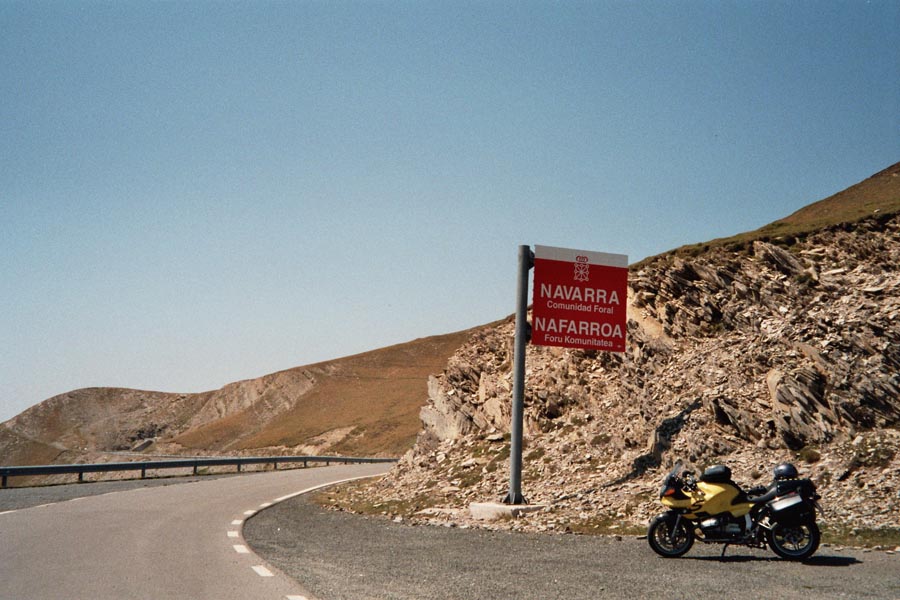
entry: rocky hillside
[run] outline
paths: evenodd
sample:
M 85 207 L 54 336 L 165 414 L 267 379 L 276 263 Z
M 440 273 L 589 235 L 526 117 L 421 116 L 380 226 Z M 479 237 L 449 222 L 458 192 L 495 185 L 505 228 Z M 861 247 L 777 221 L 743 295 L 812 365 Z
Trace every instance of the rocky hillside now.
M 895 527 L 900 505 L 900 218 L 900 163 L 866 181 L 886 193 L 865 215 L 843 221 L 841 212 L 870 197 L 855 186 L 843 201 L 829 199 L 835 224 L 806 227 L 793 222 L 790 234 L 774 237 L 766 234 L 781 226 L 659 256 L 632 267 L 629 279 L 628 350 L 623 354 L 528 346 L 527 359 L 523 492 L 529 502 L 550 505 L 545 511 L 501 525 L 515 528 L 593 530 L 615 524 L 643 525 L 659 508 L 655 497 L 662 475 L 680 458 L 697 470 L 718 462 L 731 466 L 737 480 L 748 485 L 768 482 L 773 465 L 788 459 L 819 484 L 830 523 L 858 527 Z M 468 502 L 501 500 L 507 492 L 513 325 L 512 320 L 476 333 L 450 360 L 443 372 L 429 381 L 429 403 L 420 411 L 424 428 L 416 444 L 387 478 L 353 493 L 404 519 L 466 521 Z
M 179 394 L 112 388 L 94 388 L 77 390 L 48 399 L 0 425 L 0 465 L 122 461 L 123 457 L 110 453 L 138 451 L 147 454 L 327 454 L 399 456 L 412 445 L 420 428 L 418 414 L 426 394 L 427 375 L 438 372 L 471 332 L 460 332 L 426 338 L 345 358 L 292 369 L 228 385 L 218 390 L 196 394 Z

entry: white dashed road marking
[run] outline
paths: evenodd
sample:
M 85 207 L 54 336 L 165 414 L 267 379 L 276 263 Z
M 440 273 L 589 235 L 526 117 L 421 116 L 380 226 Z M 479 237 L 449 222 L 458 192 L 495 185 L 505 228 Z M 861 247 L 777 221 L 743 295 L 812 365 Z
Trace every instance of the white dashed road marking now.
M 263 503 L 259 506 L 259 510 L 265 509 L 279 503 L 297 496 L 311 492 L 321 488 L 330 486 L 361 478 L 356 477 L 312 487 L 277 498 L 270 502 Z M 263 565 L 256 565 L 251 567 L 260 577 L 274 577 L 273 572 Z M 239 554 L 252 554 L 250 549 L 246 545 L 240 544 L 234 544 L 233 549 Z M 227 538 L 240 538 L 240 530 L 226 530 Z M 287 595 L 284 600 L 308 600 L 306 596 L 298 595 Z M 233 519 L 230 525 L 239 527 L 243 526 L 244 519 Z M 257 514 L 258 510 L 247 510 L 243 514 L 246 518 Z

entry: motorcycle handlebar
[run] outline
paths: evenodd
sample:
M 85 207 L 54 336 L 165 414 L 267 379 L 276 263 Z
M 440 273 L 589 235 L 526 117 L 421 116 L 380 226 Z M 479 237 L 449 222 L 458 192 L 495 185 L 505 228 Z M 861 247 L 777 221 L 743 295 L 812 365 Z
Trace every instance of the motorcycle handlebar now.
M 685 471 L 682 476 L 686 488 L 690 490 L 696 489 L 697 480 L 694 475 L 692 471 Z

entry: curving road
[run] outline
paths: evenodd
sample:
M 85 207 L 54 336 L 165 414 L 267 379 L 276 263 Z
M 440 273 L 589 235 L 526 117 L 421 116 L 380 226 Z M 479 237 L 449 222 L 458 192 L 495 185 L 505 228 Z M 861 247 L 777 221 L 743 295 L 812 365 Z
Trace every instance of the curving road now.
M 133 599 L 298 600 L 308 595 L 297 583 L 264 563 L 246 544 L 240 534 L 243 521 L 265 506 L 308 489 L 351 478 L 376 475 L 387 471 L 391 465 L 375 464 L 278 471 L 156 487 L 146 487 L 25 508 L 0 509 L 0 598 L 30 599 Z
M 629 598 L 755 600 L 771 598 L 782 600 L 900 600 L 900 554 L 823 547 L 807 564 L 780 560 L 770 551 L 733 547 L 720 559 L 722 547 L 698 544 L 682 559 L 664 559 L 653 554 L 645 539 L 520 533 L 399 524 L 386 518 L 364 517 L 322 508 L 303 495 L 277 505 L 250 520 L 244 529 L 245 538 L 268 562 L 304 584 L 319 600 L 490 600 L 512 598 L 519 600 L 615 600 Z
M 359 465 L 248 474 L 217 479 L 155 480 L 0 490 L 0 600 L 81 599 L 301 600 L 308 598 L 339 600 L 420 600 L 424 598 L 471 600 L 497 598 L 589 600 L 655 596 L 732 598 L 746 600 L 769 597 L 839 599 L 844 598 L 899 599 L 900 593 L 900 554 L 824 548 L 806 565 L 777 560 L 768 552 L 734 548 L 721 560 L 718 547 L 695 547 L 684 559 L 668 560 L 655 557 L 644 540 L 525 534 L 413 526 L 322 509 L 296 493 L 336 481 L 382 473 L 391 465 Z M 247 522 L 248 518 L 278 500 L 277 504 Z

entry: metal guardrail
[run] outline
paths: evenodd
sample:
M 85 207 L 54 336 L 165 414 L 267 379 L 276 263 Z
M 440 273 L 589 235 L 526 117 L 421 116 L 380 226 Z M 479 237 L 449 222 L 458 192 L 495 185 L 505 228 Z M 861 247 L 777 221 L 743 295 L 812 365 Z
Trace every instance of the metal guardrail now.
M 325 463 L 327 467 L 332 463 L 380 463 L 397 462 L 397 459 L 389 458 L 344 457 L 336 456 L 281 456 L 279 457 L 222 457 L 194 458 L 170 460 L 79 464 L 19 466 L 0 467 L 0 483 L 4 489 L 8 486 L 8 478 L 14 476 L 26 476 L 64 474 L 77 474 L 79 483 L 84 481 L 83 477 L 85 473 L 128 471 L 140 471 L 143 480 L 148 470 L 191 468 L 196 476 L 199 468 L 217 466 L 236 466 L 239 473 L 245 465 L 272 464 L 277 471 L 279 463 L 303 463 L 304 469 L 310 463 Z

